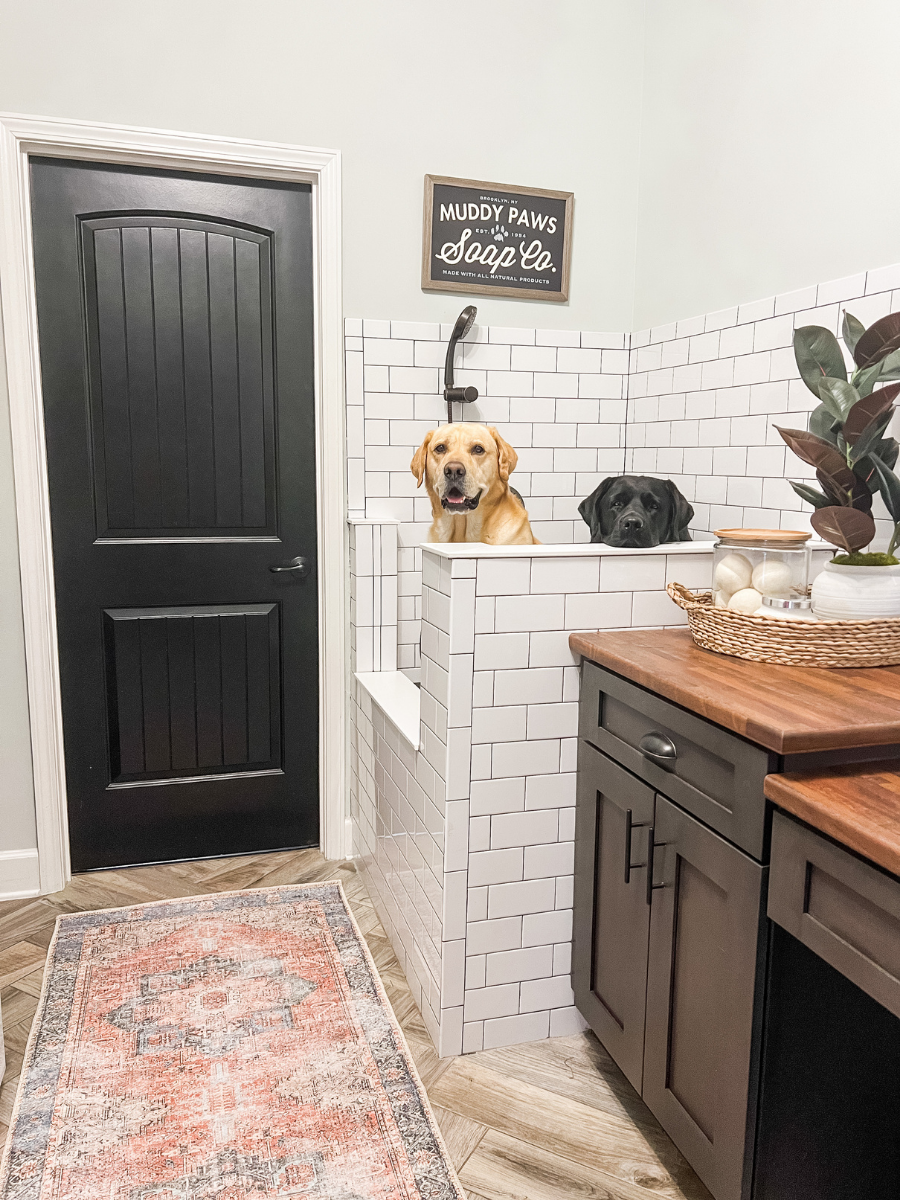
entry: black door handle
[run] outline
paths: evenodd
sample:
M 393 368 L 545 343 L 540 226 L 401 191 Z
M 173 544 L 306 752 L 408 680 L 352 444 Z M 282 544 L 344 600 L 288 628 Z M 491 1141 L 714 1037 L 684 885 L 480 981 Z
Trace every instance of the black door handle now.
M 271 573 L 295 572 L 302 578 L 308 576 L 311 570 L 311 565 L 310 560 L 302 556 L 296 556 L 290 563 L 269 566 L 269 569 Z
M 647 734 L 639 741 L 638 747 L 644 757 L 664 768 L 671 769 L 675 764 L 677 757 L 677 750 L 671 739 L 656 731 Z
M 646 889 L 646 903 L 651 906 L 653 891 L 667 887 L 665 882 L 658 884 L 654 884 L 655 849 L 664 847 L 669 843 L 655 843 L 655 828 L 651 827 L 649 832 Z
M 624 881 L 626 885 L 630 883 L 630 875 L 632 870 L 644 867 L 647 863 L 641 864 L 634 864 L 631 862 L 632 848 L 632 835 L 633 829 L 646 827 L 646 823 L 635 823 L 633 820 L 633 811 L 627 808 L 625 819 L 625 853 L 624 860 L 625 864 L 624 875 Z

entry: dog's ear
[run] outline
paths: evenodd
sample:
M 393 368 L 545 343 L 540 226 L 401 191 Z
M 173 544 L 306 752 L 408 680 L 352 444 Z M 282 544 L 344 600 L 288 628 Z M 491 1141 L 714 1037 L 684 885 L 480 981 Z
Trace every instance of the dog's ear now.
M 670 480 L 664 480 L 671 502 L 671 517 L 665 540 L 669 542 L 690 541 L 692 538 L 688 527 L 695 514 L 691 505 L 685 498 L 675 484 Z
M 578 505 L 578 510 L 583 519 L 590 529 L 592 542 L 598 534 L 602 534 L 600 504 L 601 500 L 617 477 L 608 477 L 600 483 L 596 489 Z
M 515 469 L 518 459 L 517 453 L 513 447 L 506 442 L 494 427 L 489 427 L 489 431 L 496 443 L 498 450 L 498 466 L 500 477 L 503 482 L 508 481 L 510 473 Z
M 431 440 L 435 431 L 430 431 L 425 437 L 421 445 L 413 457 L 410 464 L 411 473 L 417 478 L 417 487 L 421 487 L 424 477 L 425 472 L 427 455 Z

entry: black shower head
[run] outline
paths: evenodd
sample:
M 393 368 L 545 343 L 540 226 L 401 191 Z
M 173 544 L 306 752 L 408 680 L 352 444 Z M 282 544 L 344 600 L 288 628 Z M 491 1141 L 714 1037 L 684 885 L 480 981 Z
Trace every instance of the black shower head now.
M 451 344 L 464 338 L 470 330 L 477 314 L 477 308 L 470 305 L 463 309 L 458 317 L 451 335 Z
M 454 375 L 453 360 L 456 344 L 468 334 L 477 314 L 477 308 L 470 305 L 463 309 L 456 321 L 449 340 L 445 362 L 444 385 L 444 396 L 448 406 L 448 423 L 452 423 L 451 403 L 455 401 L 460 402 L 471 402 L 477 399 L 478 390 L 471 386 L 463 388 L 454 387 Z

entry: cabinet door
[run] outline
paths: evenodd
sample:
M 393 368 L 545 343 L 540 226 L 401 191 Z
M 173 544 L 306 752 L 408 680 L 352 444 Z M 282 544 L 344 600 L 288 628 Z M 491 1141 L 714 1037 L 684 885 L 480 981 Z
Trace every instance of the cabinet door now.
M 653 790 L 583 741 L 579 745 L 576 844 L 573 982 L 577 1007 L 637 1091 L 641 1088 L 650 907 L 647 901 L 646 872 L 648 838 L 653 816 Z
M 740 1200 L 748 1195 L 757 1081 L 758 1031 L 754 1018 L 756 991 L 761 982 L 765 940 L 761 928 L 765 869 L 663 798 L 657 795 L 654 831 L 654 870 L 647 999 L 643 1098 L 717 1200 Z

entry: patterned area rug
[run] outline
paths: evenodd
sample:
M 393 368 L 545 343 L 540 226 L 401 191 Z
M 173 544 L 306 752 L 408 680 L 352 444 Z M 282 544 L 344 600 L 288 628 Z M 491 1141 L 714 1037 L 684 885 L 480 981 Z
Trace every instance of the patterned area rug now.
M 403 1038 L 338 882 L 235 892 L 60 917 L 51 949 L 41 1002 L 32 1031 L 0 1176 L 1 1200 L 273 1200 L 465 1200 Z

